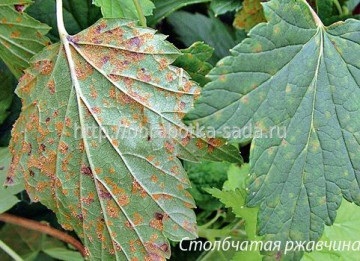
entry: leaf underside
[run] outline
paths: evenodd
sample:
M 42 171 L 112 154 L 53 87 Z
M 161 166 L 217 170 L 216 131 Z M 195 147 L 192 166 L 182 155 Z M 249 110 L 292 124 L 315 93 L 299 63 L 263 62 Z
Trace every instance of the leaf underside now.
M 28 62 L 30 58 L 50 43 L 49 39 L 44 36 L 50 29 L 48 26 L 39 22 L 22 11 L 31 1 L 27 0 L 3 0 L 0 4 L 0 59 L 2 59 L 16 77 L 20 77 L 23 73 L 23 70 L 29 66 Z
M 268 137 L 253 139 L 250 162 L 251 166 L 251 177 L 248 200 L 248 206 L 260 205 L 258 232 L 261 236 L 266 234 L 270 240 L 318 240 L 323 231 L 324 223 L 332 225 L 343 194 L 347 200 L 360 204 L 359 182 L 360 178 L 360 105 L 359 101 L 360 65 L 360 22 L 352 19 L 324 28 L 316 15 L 305 2 L 300 0 L 294 1 L 276 0 L 265 4 L 264 7 L 268 23 L 259 25 L 250 32 L 250 37 L 237 46 L 232 50 L 233 56 L 223 59 L 210 73 L 209 78 L 214 80 L 206 86 L 193 111 L 186 116 L 187 122 L 196 122 L 201 125 L 215 127 L 220 138 L 226 126 L 241 128 L 248 125 L 263 131 Z M 270 134 L 272 126 L 286 128 L 286 137 L 278 135 L 275 129 L 272 139 Z
M 199 89 L 188 77 L 183 70 L 170 65 L 179 54 L 178 50 L 164 40 L 164 36 L 155 34 L 155 30 L 136 27 L 132 22 L 116 19 L 104 19 L 74 36 L 68 36 L 70 53 L 65 52 L 64 44 L 51 45 L 34 57 L 30 68 L 22 78 L 16 92 L 23 100 L 22 113 L 14 128 L 11 146 L 13 162 L 8 181 L 14 182 L 24 176 L 27 190 L 33 201 L 40 201 L 55 212 L 64 229 L 74 229 L 82 239 L 93 260 L 162 260 L 170 256 L 170 247 L 167 239 L 180 240 L 184 237 L 194 238 L 196 231 L 193 199 L 186 190 L 190 183 L 178 157 L 193 162 L 201 159 L 238 161 L 237 149 L 225 144 L 223 140 L 196 138 L 180 120 L 190 108 Z M 74 69 L 70 70 L 69 64 L 74 64 Z

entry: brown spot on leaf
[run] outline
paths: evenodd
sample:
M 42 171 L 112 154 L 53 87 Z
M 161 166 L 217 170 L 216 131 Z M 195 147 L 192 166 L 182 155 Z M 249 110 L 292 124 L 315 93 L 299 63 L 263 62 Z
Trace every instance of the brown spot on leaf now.
M 25 5 L 21 4 L 16 4 L 15 3 L 14 8 L 17 12 L 22 13 L 25 9 Z

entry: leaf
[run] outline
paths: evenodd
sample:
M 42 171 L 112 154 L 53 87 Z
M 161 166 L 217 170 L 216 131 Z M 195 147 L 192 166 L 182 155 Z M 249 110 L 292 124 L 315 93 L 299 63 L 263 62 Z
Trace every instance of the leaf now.
M 234 37 L 231 33 L 229 28 L 218 19 L 214 17 L 208 17 L 198 13 L 194 14 L 182 11 L 178 11 L 169 16 L 168 19 L 169 23 L 173 26 L 176 33 L 181 41 L 187 46 L 191 46 L 195 42 L 202 41 L 214 48 L 215 62 L 213 59 L 211 63 L 215 63 L 218 59 L 230 54 L 229 50 L 235 45 Z
M 23 110 L 14 128 L 12 142 L 13 163 L 9 179 L 25 179 L 27 191 L 33 201 L 40 201 L 56 213 L 59 221 L 65 229 L 74 229 L 89 250 L 91 259 L 114 260 L 135 259 L 144 260 L 148 258 L 161 260 L 170 255 L 170 248 L 167 238 L 174 240 L 195 236 L 195 216 L 192 210 L 195 204 L 186 189 L 190 184 L 178 157 L 185 160 L 196 161 L 201 159 L 239 161 L 236 148 L 225 144 L 224 140 L 196 138 L 194 131 L 186 127 L 181 120 L 183 116 L 190 108 L 199 89 L 182 70 L 169 65 L 180 54 L 178 50 L 164 40 L 164 35 L 156 35 L 154 30 L 137 26 L 127 20 L 115 19 L 102 19 L 94 25 L 74 36 L 68 36 L 63 43 L 51 45 L 33 59 L 31 67 L 22 78 L 16 92 L 23 100 Z
M 74 261 L 78 261 L 83 260 L 80 253 L 78 252 L 67 249 L 64 243 L 56 239 L 36 231 L 26 229 L 18 226 L 6 224 L 0 231 L 0 238 L 25 260 L 27 261 L 38 260 L 44 260 L 41 257 L 42 252 L 52 254 L 50 255 L 58 260 Z M 12 260 L 9 256 L 4 253 L 5 252 L 0 251 L 0 260 L 5 261 Z
M 0 148 L 0 203 L 0 213 L 2 213 L 8 210 L 18 203 L 19 201 L 15 194 L 17 194 L 24 190 L 24 188 L 23 184 L 19 184 L 15 186 L 4 187 L 4 185 L 9 168 L 11 159 L 11 156 L 8 148 Z
M 49 40 L 44 36 L 50 29 L 47 25 L 42 24 L 23 12 L 25 6 L 32 2 L 29 0 L 3 0 L 0 4 L 0 60 L 1 58 L 17 78 L 21 76 L 24 69 L 28 67 L 28 62 L 31 57 L 38 52 L 45 46 L 49 44 Z M 19 11 L 17 11 L 17 6 Z
M 261 237 L 256 236 L 257 230 L 256 228 L 257 224 L 258 208 L 250 208 L 246 207 L 246 184 L 249 177 L 249 164 L 244 164 L 243 166 L 239 167 L 233 164 L 232 164 L 228 171 L 228 181 L 224 183 L 223 190 L 215 189 L 207 189 L 206 191 L 212 195 L 220 200 L 227 208 L 231 208 L 234 214 L 238 217 L 243 219 L 245 224 L 245 230 L 247 237 L 248 241 L 261 241 Z M 242 260 L 257 261 L 262 259 L 260 252 L 255 250 L 253 251 L 239 251 L 230 257 L 232 261 L 240 261 Z
M 92 4 L 92 0 L 63 0 L 63 15 L 66 22 L 66 27 L 67 31 L 71 34 L 75 34 L 88 27 L 95 23 L 98 19 L 102 17 L 101 14 L 100 8 Z M 56 13 L 56 0 L 37 0 L 27 9 L 27 13 L 36 19 L 52 27 L 48 35 L 50 39 L 54 42 L 59 41 L 57 26 Z
M 174 63 L 175 66 L 183 68 L 184 70 L 188 72 L 192 79 L 198 83 L 203 86 L 210 81 L 205 77 L 210 71 L 213 67 L 210 63 L 206 62 L 212 57 L 214 49 L 208 45 L 207 45 L 202 42 L 197 42 L 193 44 L 188 48 L 181 50 L 183 55 L 177 58 Z
M 9 70 L 1 60 L 0 63 L 0 80 L 1 84 L 0 91 L 0 125 L 3 124 L 3 123 L 8 116 L 9 115 L 9 111 L 8 110 L 11 105 L 13 98 L 14 87 L 16 86 L 16 80 L 13 76 Z
M 246 29 L 244 30 L 248 31 L 256 25 L 262 22 L 266 21 L 264 16 L 263 9 L 262 5 L 260 0 L 244 0 L 242 5 L 242 9 L 236 14 L 235 19 L 233 24 L 235 28 L 242 29 Z
M 203 3 L 209 2 L 212 0 L 181 0 L 171 1 L 157 0 L 153 0 L 155 7 L 154 12 L 153 10 L 153 15 L 148 17 L 148 23 L 153 26 L 172 13 L 181 8 L 189 5 Z
M 211 72 L 209 76 L 213 81 L 205 87 L 202 96 L 196 105 L 195 110 L 187 115 L 187 123 L 196 123 L 203 127 L 212 126 L 221 138 L 221 132 L 226 127 L 238 129 L 248 126 L 260 130 L 263 135 L 253 140 L 250 159 L 251 173 L 248 201 L 249 206 L 260 206 L 259 219 L 259 235 L 268 235 L 268 240 L 298 240 L 303 241 L 318 240 L 323 232 L 324 224 L 332 224 L 343 195 L 349 201 L 360 204 L 359 186 L 357 180 L 360 173 L 359 150 L 359 118 L 360 104 L 358 100 L 360 96 L 359 77 L 360 60 L 355 58 L 360 55 L 359 39 L 360 22 L 352 19 L 325 28 L 316 15 L 303 0 L 289 2 L 284 0 L 276 0 L 263 5 L 269 23 L 260 25 L 250 32 L 250 37 L 233 49 L 233 56 L 225 58 Z M 285 129 L 287 134 L 281 137 L 275 132 L 271 138 L 270 133 L 275 128 Z
M 94 4 L 100 7 L 104 18 L 123 18 L 134 19 L 139 20 L 139 16 L 133 0 L 93 0 Z M 142 9 L 144 16 L 152 15 L 153 10 L 155 7 L 152 1 L 148 0 L 139 0 L 139 3 Z
M 213 11 L 215 15 L 216 16 L 224 14 L 228 12 L 234 11 L 238 11 L 241 8 L 242 4 L 240 0 L 212 0 L 211 3 L 210 7 Z
M 221 188 L 226 180 L 227 178 L 227 171 L 231 163 L 225 162 L 210 162 L 204 161 L 200 163 L 191 163 L 185 162 L 185 168 L 192 185 L 188 190 L 194 198 L 196 202 L 196 206 L 202 209 L 209 210 L 215 210 L 221 207 L 221 204 L 210 195 L 206 192 L 206 188 Z
M 224 184 L 223 186 L 223 190 L 228 190 L 226 191 L 232 190 L 236 190 L 237 188 L 241 188 L 245 189 L 246 187 L 246 183 L 248 179 L 250 170 L 250 168 L 249 164 L 243 164 L 240 169 L 237 165 L 232 164 L 229 168 L 227 172 L 228 179 L 227 180 Z
M 320 241 L 327 242 L 336 242 L 335 248 L 342 250 L 339 246 L 340 242 L 349 242 L 352 244 L 358 241 L 358 236 L 360 232 L 360 223 L 359 225 L 360 217 L 360 210 L 358 206 L 347 201 L 343 200 L 338 210 L 336 218 L 332 226 L 326 226 L 323 234 Z M 325 249 L 321 251 L 316 251 L 309 253 L 305 253 L 301 261 L 307 261 L 314 260 L 318 261 L 337 260 L 356 260 L 358 257 L 358 251 L 335 251 L 334 249 L 330 250 Z

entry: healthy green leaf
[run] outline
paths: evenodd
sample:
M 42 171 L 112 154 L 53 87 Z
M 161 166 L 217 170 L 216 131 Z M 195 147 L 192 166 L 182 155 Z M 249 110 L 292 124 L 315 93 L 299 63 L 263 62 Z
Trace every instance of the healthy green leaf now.
M 67 31 L 71 34 L 76 34 L 82 30 L 87 28 L 93 24 L 102 17 L 101 14 L 100 8 L 92 4 L 92 0 L 63 0 L 63 15 L 66 22 L 66 27 Z M 25 11 L 30 15 L 41 22 L 51 26 L 51 29 L 48 35 L 50 39 L 54 42 L 60 41 L 59 40 L 58 32 L 57 28 L 56 11 L 55 4 L 56 6 L 56 0 L 37 0 Z
M 182 123 L 181 119 L 193 104 L 194 96 L 198 95 L 199 89 L 181 69 L 170 65 L 180 53 L 176 48 L 164 40 L 165 36 L 155 34 L 154 30 L 137 26 L 127 20 L 115 19 L 102 19 L 94 25 L 74 36 L 68 36 L 64 42 L 50 46 L 33 58 L 31 67 L 22 78 L 16 92 L 23 100 L 23 110 L 14 128 L 12 140 L 13 165 L 8 179 L 25 178 L 26 188 L 32 200 L 41 202 L 56 213 L 60 223 L 67 229 L 74 229 L 81 238 L 88 249 L 92 259 L 113 260 L 157 258 L 162 259 L 170 256 L 170 247 L 167 238 L 178 240 L 196 235 L 195 216 L 191 209 L 195 204 L 186 189 L 190 184 L 178 157 L 185 160 L 196 161 L 201 159 L 239 161 L 238 150 L 219 139 L 195 137 L 196 133 Z
M 15 86 L 16 86 L 16 80 L 4 63 L 0 60 L 0 84 L 1 82 L 0 91 L 0 125 L 2 124 L 9 114 L 8 110 L 12 103 L 14 94 L 13 94 Z
M 188 121 L 217 129 L 219 138 L 225 127 L 235 128 L 239 129 L 249 125 L 262 132 L 262 137 L 255 138 L 252 145 L 250 162 L 251 166 L 251 180 L 249 189 L 248 206 L 260 205 L 259 220 L 259 235 L 267 234 L 269 240 L 318 240 L 323 232 L 324 224 L 332 225 L 343 194 L 347 200 L 360 204 L 359 186 L 357 181 L 360 170 L 359 118 L 360 106 L 359 70 L 360 66 L 360 40 L 358 33 L 360 29 L 360 21 L 351 19 L 326 28 L 304 0 L 295 1 L 275 0 L 264 5 L 268 23 L 257 26 L 249 33 L 250 37 L 233 49 L 233 56 L 223 59 L 209 76 L 214 81 L 207 85 L 193 112 L 189 113 L 187 117 Z M 278 135 L 277 128 L 286 129 L 286 135 Z
M 210 195 L 206 191 L 207 188 L 222 188 L 223 184 L 227 178 L 227 171 L 231 163 L 223 162 L 207 162 L 205 161 L 200 163 L 185 163 L 185 169 L 191 182 L 192 187 L 188 190 L 194 198 L 196 202 L 197 207 L 208 210 L 215 210 L 221 207 L 220 202 L 216 200 Z
M 214 49 L 207 45 L 202 42 L 197 42 L 192 44 L 189 48 L 181 50 L 183 54 L 175 60 L 174 65 L 182 68 L 189 73 L 192 79 L 198 83 L 203 86 L 210 81 L 206 76 L 210 71 L 214 67 L 210 63 L 206 62 L 212 57 Z
M 28 67 L 28 62 L 31 57 L 38 52 L 45 46 L 49 44 L 49 40 L 44 36 L 50 29 L 47 25 L 42 24 L 23 12 L 25 6 L 32 2 L 29 0 L 2 0 L 0 3 L 0 59 L 2 59 L 16 77 L 20 77 L 22 74 L 24 69 Z
M 24 190 L 24 185 L 20 184 L 13 186 L 5 187 L 4 184 L 6 181 L 7 173 L 8 173 L 11 160 L 11 156 L 8 148 L 0 148 L 0 203 L 0 213 L 2 213 L 8 210 L 14 206 L 15 204 L 19 202 L 18 198 L 15 195 Z
M 212 16 L 208 17 L 198 13 L 194 14 L 182 11 L 178 11 L 169 16 L 168 19 L 169 23 L 173 26 L 175 31 L 178 35 L 180 40 L 187 46 L 191 46 L 195 42 L 202 41 L 214 48 L 214 58 L 216 58 L 211 61 L 214 63 L 219 59 L 225 56 L 230 54 L 229 50 L 235 45 L 234 37 L 230 31 L 230 29 L 217 18 Z
M 153 10 L 153 15 L 148 17 L 148 23 L 153 26 L 160 21 L 171 14 L 172 13 L 181 8 L 189 5 L 208 2 L 212 1 L 210 0 L 179 0 L 173 1 L 165 0 L 167 1 L 161 0 L 153 0 L 155 7 L 154 12 Z
M 123 18 L 134 19 L 139 20 L 139 15 L 133 0 L 93 0 L 94 4 L 100 7 L 104 18 Z M 139 0 L 139 3 L 142 9 L 144 16 L 152 15 L 153 9 L 155 8 L 154 3 L 150 0 Z
M 326 226 L 323 234 L 320 240 L 324 242 L 329 242 L 330 246 L 330 241 L 335 242 L 334 248 L 341 251 L 335 251 L 334 249 L 328 250 L 324 248 L 322 251 L 316 251 L 309 253 L 305 253 L 301 261 L 325 261 L 334 260 L 338 261 L 357 260 L 359 256 L 359 251 L 350 251 L 344 250 L 339 246 L 344 242 L 350 242 L 351 245 L 355 242 L 358 242 L 359 238 L 360 230 L 360 210 L 358 206 L 347 201 L 343 200 L 339 209 L 338 210 L 336 218 L 332 226 Z
M 228 171 L 228 181 L 224 185 L 222 191 L 218 189 L 207 189 L 207 193 L 208 192 L 217 198 L 229 208 L 232 208 L 233 213 L 238 217 L 243 219 L 245 224 L 245 230 L 248 240 L 256 241 L 260 241 L 262 239 L 256 235 L 257 228 L 256 230 L 258 212 L 258 208 L 248 208 L 245 203 L 247 194 L 246 189 L 246 184 L 249 177 L 249 165 L 245 164 L 240 167 L 233 164 L 230 167 Z M 239 251 L 231 256 L 231 260 L 236 261 L 248 260 L 251 261 L 257 261 L 263 259 L 259 251 Z
M 0 238 L 19 255 L 26 261 L 41 260 L 42 252 L 46 253 L 57 260 L 74 261 L 79 261 L 84 260 L 79 252 L 74 251 L 67 249 L 65 244 L 58 240 L 51 237 L 45 235 L 39 232 L 26 229 L 18 226 L 6 224 L 0 231 Z M 12 260 L 8 255 L 1 251 L 0 252 L 0 260 L 5 261 L 10 261 Z
M 235 28 L 242 29 L 246 29 L 244 30 L 248 31 L 258 24 L 266 21 L 264 15 L 262 6 L 260 0 L 244 0 L 242 5 L 242 9 L 236 14 L 235 19 L 233 24 Z
M 211 3 L 210 7 L 213 11 L 215 15 L 216 16 L 227 13 L 228 12 L 234 11 L 238 11 L 241 8 L 242 4 L 240 0 L 212 0 Z

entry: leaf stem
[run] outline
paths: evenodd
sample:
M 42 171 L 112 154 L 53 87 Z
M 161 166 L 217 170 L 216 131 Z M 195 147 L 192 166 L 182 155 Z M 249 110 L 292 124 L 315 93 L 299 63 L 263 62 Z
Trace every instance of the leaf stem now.
M 26 228 L 27 229 L 40 232 L 51 236 L 71 245 L 80 252 L 83 257 L 87 257 L 87 255 L 84 247 L 81 242 L 66 233 L 51 227 L 49 225 L 43 224 L 39 222 L 28 219 L 22 217 L 18 217 L 7 213 L 2 213 L 4 214 L 0 214 L 0 221 L 11 224 Z
M 57 22 L 58 32 L 61 40 L 63 43 L 68 35 L 68 34 L 65 28 L 63 19 L 63 15 L 62 0 L 56 0 L 56 14 Z
M 23 261 L 23 260 L 17 253 L 1 240 L 0 241 L 0 249 L 1 249 L 5 252 L 13 259 L 16 261 Z
M 339 15 L 343 15 L 343 11 L 341 6 L 338 0 L 333 0 L 333 2 L 335 5 L 339 13 Z
M 139 21 L 141 25 L 141 26 L 145 27 L 147 26 L 146 19 L 145 17 L 141 6 L 139 0 L 133 0 L 135 6 L 139 17 Z

